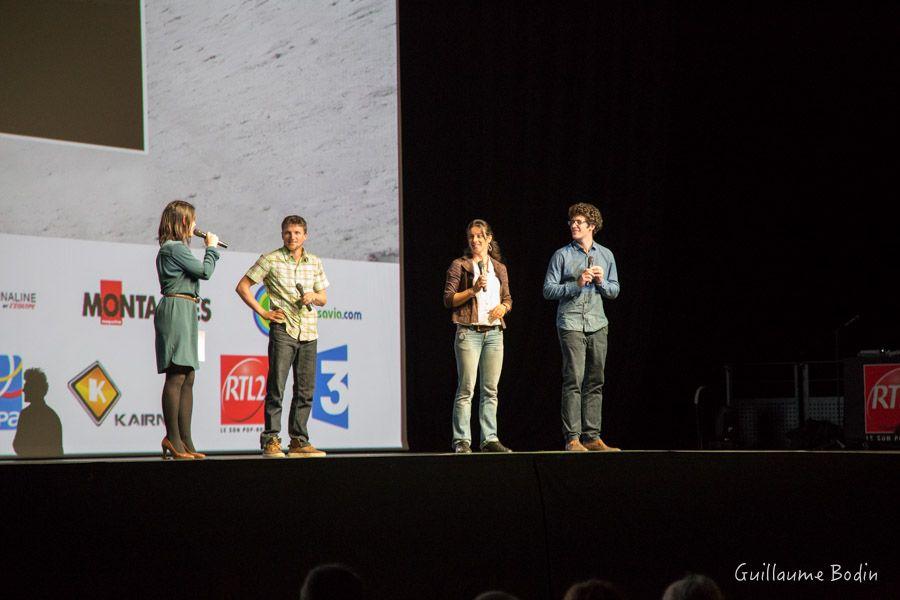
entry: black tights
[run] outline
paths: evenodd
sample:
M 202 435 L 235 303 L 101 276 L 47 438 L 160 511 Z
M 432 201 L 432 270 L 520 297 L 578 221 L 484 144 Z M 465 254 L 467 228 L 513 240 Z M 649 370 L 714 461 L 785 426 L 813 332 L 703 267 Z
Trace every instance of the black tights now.
M 173 364 L 165 371 L 166 376 L 162 394 L 162 405 L 167 437 L 177 451 L 182 452 L 187 450 L 192 452 L 196 451 L 191 438 L 191 424 L 193 400 L 192 386 L 194 382 L 195 372 L 192 368 Z

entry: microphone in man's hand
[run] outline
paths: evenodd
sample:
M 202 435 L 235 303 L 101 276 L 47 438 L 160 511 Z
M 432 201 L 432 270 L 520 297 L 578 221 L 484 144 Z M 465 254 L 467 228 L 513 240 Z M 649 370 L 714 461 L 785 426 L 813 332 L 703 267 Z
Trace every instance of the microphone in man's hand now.
M 301 296 L 305 293 L 302 284 L 298 283 L 296 285 L 296 289 L 297 289 Z M 306 304 L 305 306 L 308 310 L 312 310 L 312 305 L 310 304 Z
M 202 231 L 198 228 L 195 228 L 194 233 L 195 236 L 205 239 L 208 233 Z M 224 248 L 228 248 L 228 244 L 222 241 L 220 239 L 217 244 L 220 247 Z
M 593 261 L 594 257 L 589 255 L 588 258 L 588 266 L 589 270 L 593 265 Z

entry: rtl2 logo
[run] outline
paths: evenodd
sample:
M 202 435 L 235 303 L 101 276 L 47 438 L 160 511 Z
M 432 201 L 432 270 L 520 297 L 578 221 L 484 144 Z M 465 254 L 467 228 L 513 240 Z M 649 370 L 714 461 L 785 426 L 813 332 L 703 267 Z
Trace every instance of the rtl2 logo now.
M 873 434 L 898 433 L 900 426 L 900 404 L 898 394 L 900 387 L 900 364 L 874 364 L 864 366 L 864 378 L 866 405 L 866 434 Z
M 222 425 L 263 425 L 268 367 L 268 358 L 264 356 L 248 356 L 222 355 L 220 361 L 221 386 L 220 393 L 220 421 Z M 345 429 L 349 429 L 349 400 L 347 393 L 349 386 L 348 347 L 344 345 L 318 353 L 316 364 L 316 380 L 311 417 L 315 419 Z M 287 408 L 291 399 L 290 374 L 286 383 L 282 407 Z
M 83 317 L 99 317 L 102 325 L 111 325 L 122 326 L 125 315 L 130 318 L 149 319 L 154 315 L 157 309 L 157 303 L 156 296 L 152 294 L 124 294 L 122 282 L 117 280 L 101 280 L 99 293 L 84 292 L 82 313 Z M 197 306 L 198 320 L 206 322 L 211 319 L 210 299 L 203 297 Z M 190 302 L 189 300 L 175 299 L 180 302 Z
M 264 356 L 244 356 L 222 355 L 220 362 L 221 383 L 220 404 L 220 421 L 222 425 L 262 425 L 264 421 L 264 405 L 268 366 L 268 358 Z

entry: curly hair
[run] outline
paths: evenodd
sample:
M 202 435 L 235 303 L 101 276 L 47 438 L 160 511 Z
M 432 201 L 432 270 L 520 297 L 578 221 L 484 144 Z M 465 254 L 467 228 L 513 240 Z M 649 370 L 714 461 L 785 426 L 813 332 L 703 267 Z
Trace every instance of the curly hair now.
M 569 220 L 573 219 L 577 216 L 581 216 L 586 220 L 588 224 L 592 224 L 595 226 L 594 231 L 599 231 L 603 225 L 603 220 L 602 215 L 597 207 L 592 204 L 580 202 L 569 207 L 568 212 Z

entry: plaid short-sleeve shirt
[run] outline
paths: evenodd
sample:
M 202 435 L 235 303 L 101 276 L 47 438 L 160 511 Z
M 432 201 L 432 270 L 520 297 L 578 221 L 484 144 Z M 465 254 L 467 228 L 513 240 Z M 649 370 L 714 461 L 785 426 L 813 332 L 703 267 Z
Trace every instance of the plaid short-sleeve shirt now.
M 300 303 L 302 296 L 296 285 L 301 284 L 304 292 L 319 292 L 329 286 L 320 258 L 308 252 L 304 249 L 300 259 L 295 261 L 292 255 L 284 246 L 269 253 L 262 255 L 245 275 L 255 283 L 263 282 L 268 292 L 271 310 L 279 308 L 286 314 L 286 330 L 289 335 L 301 341 L 318 339 L 317 326 L 318 311 L 314 308 L 308 309 Z

